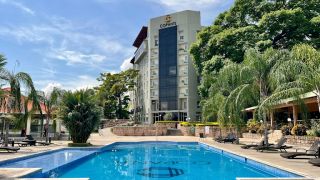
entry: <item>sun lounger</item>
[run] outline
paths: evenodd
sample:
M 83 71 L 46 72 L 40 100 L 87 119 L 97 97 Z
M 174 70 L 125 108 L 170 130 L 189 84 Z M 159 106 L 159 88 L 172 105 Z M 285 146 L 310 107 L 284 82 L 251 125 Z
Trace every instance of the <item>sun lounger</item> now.
M 2 146 L 1 145 L 0 150 L 6 150 L 8 152 L 16 152 L 21 149 L 17 147 L 8 147 Z
M 254 149 L 258 150 L 256 151 L 260 151 L 263 152 L 265 150 L 280 150 L 280 152 L 287 152 L 286 149 L 292 148 L 292 146 L 288 146 L 284 145 L 287 140 L 286 138 L 282 137 L 278 142 L 278 143 L 274 145 L 270 145 L 270 143 L 268 146 L 264 145 L 255 147 Z
M 281 157 L 289 159 L 292 159 L 299 156 L 312 156 L 317 157 L 319 152 L 318 151 L 318 146 L 320 143 L 320 141 L 315 141 L 310 147 L 307 151 L 307 149 L 302 149 L 303 148 L 296 149 L 296 152 L 289 152 L 280 154 Z M 299 151 L 300 150 L 300 153 Z M 301 151 L 302 150 L 302 153 Z
M 36 144 L 36 140 L 23 140 L 22 142 L 28 143 L 28 145 L 33 146 L 37 145 Z
M 30 144 L 26 142 L 14 142 L 14 144 L 16 144 L 21 147 L 24 146 L 26 146 Z
M 43 146 L 47 146 L 53 143 L 44 142 L 40 141 L 37 141 L 36 143 Z
M 220 137 L 215 139 L 217 142 L 222 143 L 230 142 L 233 143 L 237 140 L 234 134 L 231 133 L 229 134 L 224 138 Z
M 316 166 L 320 166 L 320 158 L 312 158 L 314 159 L 310 159 L 309 162 L 311 164 L 315 165 Z
M 263 138 L 258 142 L 260 143 L 254 143 L 241 146 L 241 148 L 246 149 L 252 148 L 255 147 L 262 146 L 264 143 L 264 138 Z

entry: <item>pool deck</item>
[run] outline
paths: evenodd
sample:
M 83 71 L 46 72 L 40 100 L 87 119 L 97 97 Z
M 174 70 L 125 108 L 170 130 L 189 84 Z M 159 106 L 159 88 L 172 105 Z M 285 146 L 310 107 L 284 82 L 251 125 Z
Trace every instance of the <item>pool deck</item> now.
M 198 137 L 186 136 L 160 136 L 156 137 L 152 136 L 117 136 L 112 134 L 110 130 L 106 130 L 99 134 L 92 134 L 89 140 L 92 144 L 97 146 L 101 146 L 109 144 L 116 142 L 127 142 L 150 141 L 165 141 L 188 142 L 201 142 L 220 149 L 242 156 L 279 168 L 311 178 L 318 180 L 320 180 L 320 168 L 312 165 L 308 163 L 308 159 L 287 159 L 280 157 L 279 152 L 258 152 L 254 150 L 244 149 L 241 148 L 240 145 L 218 143 L 212 140 L 212 138 L 199 139 Z M 43 152 L 45 151 L 59 149 L 67 147 L 67 141 L 58 141 L 53 143 L 55 144 L 47 147 L 46 146 L 26 147 L 22 147 L 18 153 L 0 153 L 0 161 L 26 156 L 31 154 Z M 0 174 L 9 177 L 17 177 L 15 170 L 11 171 L 7 169 L 0 168 Z M 19 173 L 23 174 L 29 172 L 30 172 L 30 168 L 21 168 Z

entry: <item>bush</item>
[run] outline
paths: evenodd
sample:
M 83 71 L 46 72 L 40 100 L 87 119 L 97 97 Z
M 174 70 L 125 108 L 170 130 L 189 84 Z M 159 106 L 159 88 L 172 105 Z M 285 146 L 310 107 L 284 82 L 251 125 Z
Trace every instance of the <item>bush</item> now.
M 217 126 L 220 124 L 217 122 L 207 122 L 203 123 L 195 122 L 181 122 L 180 125 L 183 126 Z
M 290 127 L 288 125 L 284 125 L 280 128 L 281 130 L 283 135 L 290 135 Z
M 311 129 L 307 131 L 307 135 L 313 136 L 320 137 L 320 122 L 315 120 L 312 120 L 311 123 Z
M 251 133 L 257 133 L 259 131 L 261 124 L 261 123 L 254 119 L 251 119 L 247 121 L 247 131 Z
M 62 99 L 61 106 L 59 114 L 70 134 L 73 143 L 86 143 L 86 142 L 90 135 L 93 131 L 98 125 L 100 120 L 100 110 L 93 101 L 93 96 L 92 91 L 88 90 L 79 90 L 81 91 L 72 92 L 70 91 L 65 93 Z
M 299 125 L 295 125 L 291 130 L 291 133 L 292 135 L 303 136 L 307 134 L 306 131 L 306 127 L 304 125 L 300 124 Z
M 265 127 L 264 123 L 261 123 L 261 124 L 258 130 L 257 129 L 257 133 L 262 134 L 264 134 Z M 267 130 L 270 130 L 271 129 L 271 125 L 269 123 L 267 126 Z
M 163 118 L 165 119 L 163 120 L 172 120 L 173 118 L 173 113 L 169 112 L 170 113 L 166 113 Z

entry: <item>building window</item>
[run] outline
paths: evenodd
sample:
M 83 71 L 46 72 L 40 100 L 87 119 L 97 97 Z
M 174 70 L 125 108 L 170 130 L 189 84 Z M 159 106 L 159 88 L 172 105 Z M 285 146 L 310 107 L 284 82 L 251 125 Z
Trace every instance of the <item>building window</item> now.
M 161 104 L 161 110 L 167 110 L 168 108 L 168 102 L 163 102 L 159 103 Z
M 155 39 L 155 46 L 158 46 L 158 41 L 159 40 Z
M 188 61 L 188 56 L 185 56 L 184 62 L 187 63 Z
M 180 40 L 184 40 L 184 36 L 180 36 L 179 40 L 180 38 Z
M 176 75 L 176 66 L 170 66 L 169 69 L 169 75 Z
M 197 101 L 197 108 L 200 108 L 200 101 Z
M 183 103 L 183 109 L 187 109 L 187 102 L 185 100 Z

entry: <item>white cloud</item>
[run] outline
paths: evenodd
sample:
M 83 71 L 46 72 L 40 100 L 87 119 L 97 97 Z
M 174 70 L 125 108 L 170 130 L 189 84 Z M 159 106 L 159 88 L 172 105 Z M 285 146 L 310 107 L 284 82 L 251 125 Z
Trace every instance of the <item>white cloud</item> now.
M 11 5 L 31 15 L 34 15 L 35 13 L 35 12 L 26 6 L 21 3 L 17 2 L 13 0 L 0 0 L 0 3 Z
M 52 92 L 54 88 L 62 88 L 62 85 L 59 83 L 55 82 L 51 82 L 47 84 L 42 90 L 45 94 L 47 96 Z
M 62 60 L 67 62 L 67 65 L 82 64 L 90 64 L 94 65 L 94 64 L 103 62 L 106 58 L 105 56 L 98 54 L 86 54 L 76 51 L 60 49 L 56 50 L 51 51 L 53 52 L 49 52 L 48 56 L 51 58 Z
M 47 94 L 51 92 L 52 92 L 53 88 L 56 87 L 61 89 L 74 91 L 77 90 L 91 88 L 95 87 L 99 85 L 99 83 L 96 78 L 89 75 L 81 75 L 77 76 L 61 80 L 58 82 L 54 80 L 35 81 L 33 82 L 39 86 L 43 86 L 44 88 L 40 89 L 43 91 Z
M 127 70 L 131 68 L 132 68 L 132 63 L 131 65 L 130 60 L 133 58 L 128 58 L 126 59 L 125 59 L 120 67 L 121 71 Z

